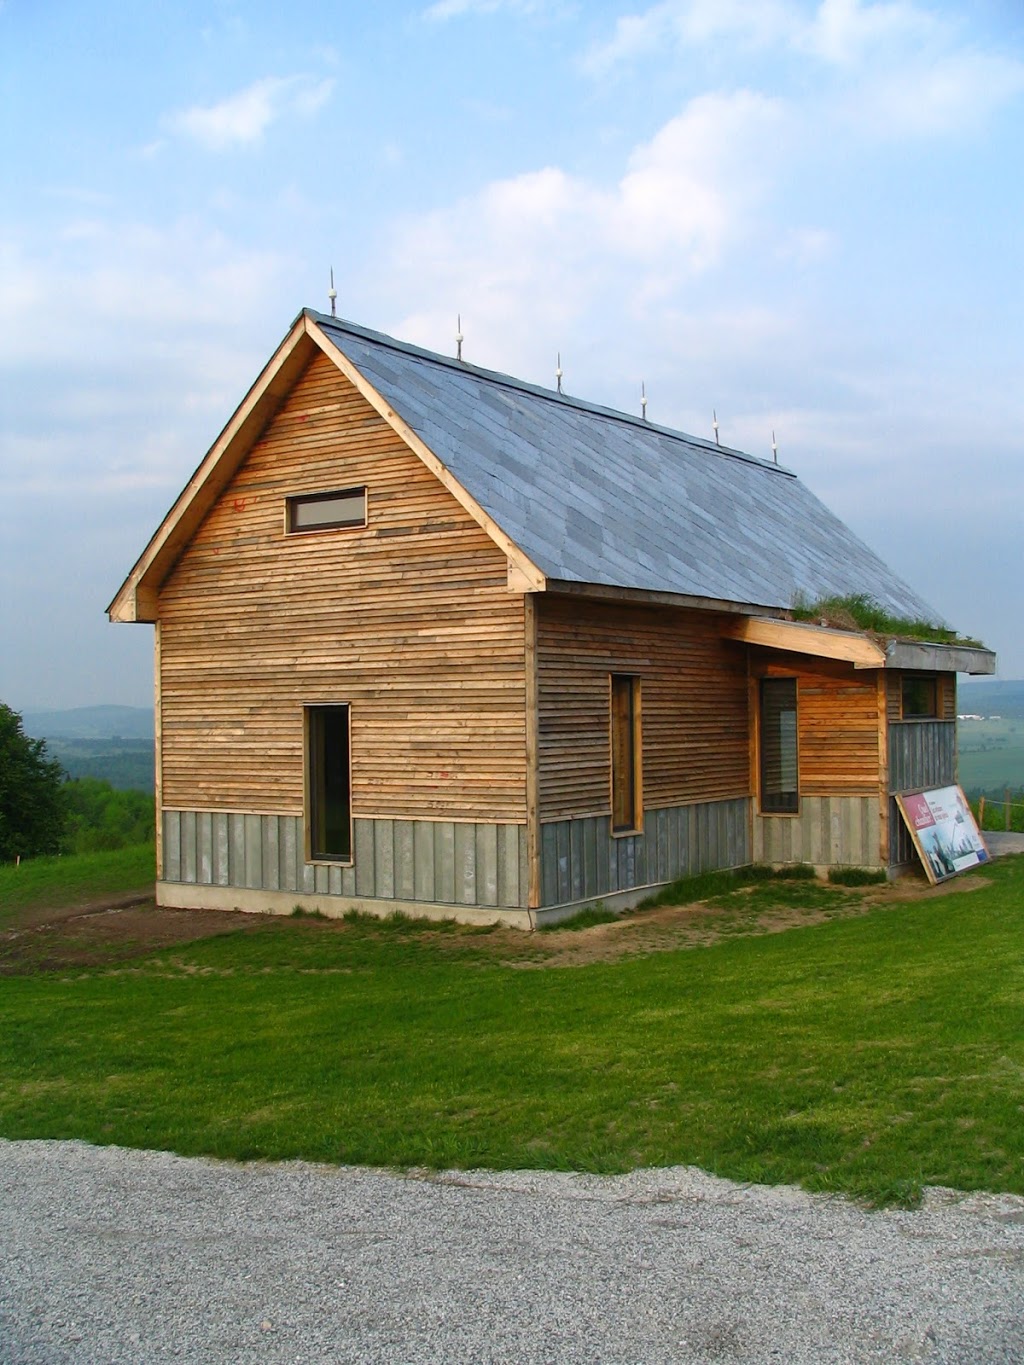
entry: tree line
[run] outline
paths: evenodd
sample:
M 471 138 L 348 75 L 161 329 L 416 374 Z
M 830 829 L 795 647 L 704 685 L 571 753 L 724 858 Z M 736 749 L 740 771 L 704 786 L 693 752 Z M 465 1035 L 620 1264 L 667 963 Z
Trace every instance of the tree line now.
M 49 754 L 45 740 L 26 736 L 20 714 L 0 701 L 0 862 L 58 853 L 80 853 L 119 848 L 152 840 L 154 831 L 154 798 L 147 792 L 115 789 L 109 781 L 92 777 L 69 779 L 60 763 Z

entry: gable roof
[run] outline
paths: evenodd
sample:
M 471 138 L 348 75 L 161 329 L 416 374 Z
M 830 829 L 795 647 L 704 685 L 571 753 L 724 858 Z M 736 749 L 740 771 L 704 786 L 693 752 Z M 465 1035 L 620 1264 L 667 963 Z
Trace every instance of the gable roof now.
M 353 324 L 305 309 L 180 496 L 109 608 L 112 620 L 154 619 L 155 592 L 317 348 L 332 359 L 495 540 L 519 572 L 518 583 L 535 590 L 606 590 L 750 609 L 787 610 L 798 599 L 864 593 L 894 614 L 937 620 L 937 614 L 787 470 L 770 462 L 412 346 Z

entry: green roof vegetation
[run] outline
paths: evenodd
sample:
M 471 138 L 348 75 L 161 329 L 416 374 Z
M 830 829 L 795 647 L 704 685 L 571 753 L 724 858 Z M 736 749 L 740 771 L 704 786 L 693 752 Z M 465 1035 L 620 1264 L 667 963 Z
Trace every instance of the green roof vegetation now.
M 978 640 L 960 635 L 955 631 L 936 622 L 894 615 L 886 610 L 869 595 L 864 593 L 821 598 L 811 603 L 798 597 L 792 607 L 792 618 L 797 621 L 813 622 L 837 629 L 866 632 L 880 637 L 906 639 L 933 643 L 980 648 L 984 647 Z

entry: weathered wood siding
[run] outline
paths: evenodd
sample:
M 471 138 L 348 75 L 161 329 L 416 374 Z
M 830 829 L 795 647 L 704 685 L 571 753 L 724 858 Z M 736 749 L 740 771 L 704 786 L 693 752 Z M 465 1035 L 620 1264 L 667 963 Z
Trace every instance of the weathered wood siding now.
M 754 659 L 754 672 L 758 676 L 797 678 L 799 798 L 868 794 L 878 798 L 880 768 L 879 737 L 880 718 L 877 673 L 872 670 L 855 671 L 851 665 L 822 659 L 809 666 L 806 656 L 776 655 L 765 661 Z
M 794 816 L 760 816 L 754 819 L 753 856 L 756 861 L 772 864 L 807 863 L 818 867 L 839 866 L 880 867 L 882 863 L 881 803 L 877 793 L 871 796 L 801 797 L 799 814 Z
M 317 356 L 198 531 L 160 592 L 163 805 L 297 817 L 303 810 L 303 704 L 345 702 L 351 706 L 353 814 L 362 818 L 446 819 L 501 822 L 525 820 L 524 608 L 522 598 L 507 591 L 505 556 L 327 359 Z M 367 489 L 367 528 L 285 536 L 285 497 L 364 485 Z
M 957 701 L 956 674 L 934 674 L 936 679 L 938 720 L 955 721 Z M 892 722 L 902 722 L 902 683 L 905 675 L 903 671 L 886 671 L 887 707 L 888 719 Z
M 354 825 L 355 858 L 352 867 L 305 862 L 302 817 L 246 814 L 237 812 L 165 810 L 163 814 L 164 866 L 162 880 L 176 883 L 431 904 L 525 908 L 527 891 L 526 830 L 522 824 L 479 824 L 413 820 L 355 820 Z
M 580 815 L 610 817 L 609 674 L 635 675 L 641 679 L 643 810 L 750 795 L 745 648 L 719 638 L 721 618 L 708 612 L 597 603 L 576 599 L 539 597 L 537 603 L 539 802 L 542 822 Z
M 544 823 L 541 835 L 541 906 L 546 907 L 574 903 L 637 889 L 662 885 L 679 877 L 717 868 L 745 865 L 751 861 L 749 799 L 738 799 L 647 810 L 642 833 L 612 838 L 607 816 L 584 817 Z

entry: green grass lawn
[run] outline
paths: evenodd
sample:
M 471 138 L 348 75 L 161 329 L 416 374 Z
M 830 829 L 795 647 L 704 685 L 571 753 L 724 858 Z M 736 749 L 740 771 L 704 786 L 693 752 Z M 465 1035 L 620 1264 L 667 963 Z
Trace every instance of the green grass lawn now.
M 20 865 L 0 864 L 0 929 L 14 918 L 16 913 L 31 908 L 57 908 L 110 895 L 116 896 L 153 887 L 155 875 L 153 843 L 148 843 L 114 851 L 62 857 L 41 857 L 23 861 Z
M 936 894 L 785 932 L 575 966 L 554 966 L 553 936 L 533 936 L 527 954 L 502 951 L 508 933 L 419 924 L 282 920 L 113 966 L 0 980 L 0 1135 L 10 1138 L 72 1138 L 235 1158 L 291 1158 L 368 1164 L 621 1171 L 638 1166 L 690 1163 L 733 1179 L 797 1183 L 881 1201 L 913 1200 L 923 1183 L 1024 1192 L 1024 857 L 992 865 L 982 889 Z

